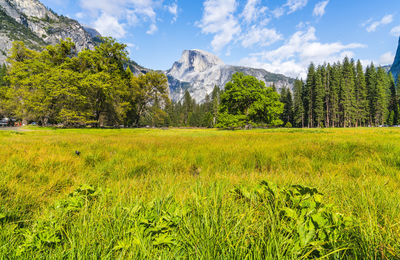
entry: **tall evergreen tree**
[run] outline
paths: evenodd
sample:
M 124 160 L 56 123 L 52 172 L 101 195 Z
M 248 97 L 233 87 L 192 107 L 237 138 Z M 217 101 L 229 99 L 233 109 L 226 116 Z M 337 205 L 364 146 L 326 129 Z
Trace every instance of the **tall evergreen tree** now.
M 324 91 L 324 105 L 325 121 L 324 125 L 327 127 L 330 127 L 330 116 L 331 106 L 330 101 L 331 89 L 330 74 L 331 70 L 331 66 L 330 64 L 323 66 L 322 75 L 322 83 Z
M 212 125 L 213 127 L 216 125 L 217 121 L 218 114 L 219 110 L 220 102 L 221 91 L 219 87 L 217 86 L 215 86 L 212 92 L 211 98 L 212 102 Z
M 329 102 L 330 106 L 329 117 L 330 125 L 331 127 L 335 127 L 339 125 L 339 97 L 340 85 L 341 71 L 341 67 L 340 63 L 337 63 L 330 67 L 329 78 L 330 85 L 329 90 Z
M 313 112 L 315 120 L 315 124 L 318 128 L 324 125 L 324 95 L 325 91 L 324 87 L 322 83 L 322 78 L 323 70 L 320 66 L 315 74 L 314 89 L 313 94 L 314 94 L 313 98 L 314 100 L 313 104 L 314 104 L 313 108 Z
M 377 91 L 376 87 L 377 83 L 377 75 L 375 67 L 373 63 L 370 64 L 372 65 L 368 66 L 367 65 L 366 73 L 366 77 L 367 95 L 368 103 L 369 117 L 368 122 L 369 120 L 369 125 L 376 125 L 376 121 L 375 118 L 376 114 L 377 96 Z
M 355 105 L 355 99 L 354 90 L 355 86 L 354 75 L 354 63 L 350 62 L 348 58 L 346 57 L 343 62 L 343 67 L 340 88 L 340 108 L 342 123 L 341 125 L 344 127 L 350 127 L 353 125 L 356 112 Z
M 392 120 L 391 120 L 387 122 L 391 125 L 397 125 L 399 122 L 399 102 L 397 90 L 395 82 L 392 74 L 390 73 L 389 77 L 390 83 L 389 88 L 390 92 L 389 105 L 389 112 L 391 116 L 392 114 Z
M 189 126 L 189 120 L 193 112 L 193 101 L 190 94 L 188 90 L 186 90 L 184 94 L 182 105 L 183 113 L 183 123 L 185 126 Z
M 281 91 L 281 97 L 280 99 L 283 104 L 284 104 L 284 108 L 283 112 L 281 116 L 281 120 L 282 120 L 284 125 L 288 124 L 286 123 L 294 124 L 293 119 L 293 101 L 291 92 L 288 88 L 284 87 Z
M 314 100 L 315 78 L 315 67 L 313 63 L 311 63 L 308 69 L 307 79 L 305 87 L 303 97 L 304 95 L 304 106 L 306 113 L 306 120 L 308 127 L 314 127 L 314 119 L 313 115 L 314 105 Z
M 294 105 L 293 103 L 294 110 L 293 108 L 294 116 L 293 114 L 294 119 L 293 120 L 294 124 L 293 125 L 297 127 L 304 127 L 304 120 L 305 120 L 303 100 L 303 81 L 301 80 L 296 79 L 294 83 Z
M 366 81 L 362 65 L 360 61 L 360 60 L 357 61 L 356 70 L 355 92 L 356 106 L 356 111 L 357 109 L 356 118 L 356 126 L 365 126 L 367 121 L 368 121 L 368 102 L 367 98 L 368 94 L 367 92 Z
M 377 71 L 376 82 L 376 94 L 375 115 L 375 124 L 378 125 L 383 125 L 388 115 L 388 84 L 387 75 L 384 69 L 380 67 Z

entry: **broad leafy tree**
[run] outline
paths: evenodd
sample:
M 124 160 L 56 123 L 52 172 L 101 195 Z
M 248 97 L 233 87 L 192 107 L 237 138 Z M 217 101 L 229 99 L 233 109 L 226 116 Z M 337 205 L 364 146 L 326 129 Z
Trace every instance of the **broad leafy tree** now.
M 247 76 L 242 73 L 236 73 L 232 76 L 232 80 L 226 84 L 225 89 L 221 97 L 221 101 L 219 121 L 221 127 L 228 127 L 225 123 L 231 121 L 238 127 L 255 124 L 278 125 L 282 124 L 282 121 L 278 118 L 283 111 L 283 105 L 279 100 L 279 94 L 270 87 L 266 87 L 264 82 L 259 80 L 252 76 Z M 224 120 L 226 116 L 230 120 Z

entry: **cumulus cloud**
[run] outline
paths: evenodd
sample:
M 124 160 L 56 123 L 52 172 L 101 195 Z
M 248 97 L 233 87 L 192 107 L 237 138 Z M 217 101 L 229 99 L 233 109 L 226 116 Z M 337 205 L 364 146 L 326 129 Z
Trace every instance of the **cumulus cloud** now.
M 91 16 L 96 18 L 92 25 L 105 36 L 112 36 L 118 38 L 124 37 L 126 34 L 126 26 L 136 26 L 144 24 L 149 25 L 148 33 L 154 33 L 157 29 L 156 23 L 157 19 L 156 9 L 161 7 L 161 2 L 154 0 L 112 0 L 114 1 L 106 0 L 80 0 L 81 7 L 88 12 Z
M 155 33 L 158 29 L 156 25 L 155 24 L 151 24 L 150 27 L 146 32 L 147 34 L 151 35 Z
M 168 11 L 173 15 L 172 23 L 176 22 L 176 21 L 178 17 L 178 6 L 176 2 L 168 6 L 167 7 Z
M 387 52 L 383 54 L 382 54 L 379 59 L 379 64 L 382 65 L 386 65 L 390 64 L 390 66 L 393 62 L 395 57 L 394 56 L 391 52 Z
M 103 35 L 111 35 L 117 38 L 121 38 L 125 36 L 126 32 L 124 28 L 124 25 L 119 23 L 119 21 L 114 17 L 103 12 L 99 17 L 94 23 L 94 27 Z
M 285 6 L 289 8 L 288 14 L 295 12 L 303 8 L 307 5 L 308 1 L 309 0 L 288 0 Z
M 214 51 L 218 52 L 226 47 L 229 55 L 232 42 L 233 44 L 240 43 L 243 47 L 248 48 L 255 46 L 262 47 L 268 46 L 282 39 L 282 35 L 273 28 L 267 28 L 270 18 L 267 13 L 268 9 L 265 5 L 264 7 L 261 0 L 247 0 L 246 4 L 242 10 L 238 10 L 238 2 L 235 0 L 206 0 L 204 3 L 204 11 L 201 21 L 196 23 L 201 30 L 203 34 L 210 34 L 214 35 L 211 45 Z
M 313 13 L 314 16 L 318 16 L 322 17 L 325 13 L 326 6 L 328 5 L 329 1 L 330 0 L 325 0 L 327 1 L 322 1 L 316 4 L 314 8 Z
M 283 37 L 282 35 L 278 33 L 275 29 L 271 29 L 259 27 L 258 27 L 254 25 L 247 31 L 247 33 L 242 36 L 242 46 L 246 48 L 256 45 L 258 45 L 262 47 L 265 47 L 270 45 L 282 39 Z
M 357 43 L 343 44 L 339 42 L 329 43 L 323 43 L 319 42 L 316 36 L 316 31 L 314 27 L 310 27 L 305 31 L 296 31 L 284 45 L 274 50 L 251 54 L 249 57 L 241 60 L 240 64 L 242 65 L 254 67 L 260 67 L 272 72 L 279 73 L 294 77 L 301 77 L 305 78 L 307 66 L 312 62 L 316 64 L 321 64 L 325 62 L 334 62 L 342 59 L 347 56 L 352 58 L 355 54 L 350 50 L 365 47 L 365 45 Z
M 240 34 L 241 30 L 238 20 L 235 18 L 234 14 L 235 10 L 236 12 L 237 4 L 235 0 L 206 0 L 203 5 L 204 7 L 204 12 L 201 21 L 197 23 L 197 26 L 201 28 L 202 33 L 209 34 L 215 34 L 211 43 L 214 51 L 219 51 L 233 40 L 236 35 Z
M 245 22 L 249 23 L 254 22 L 262 15 L 267 11 L 267 7 L 263 6 L 259 6 L 261 5 L 261 0 L 248 0 L 244 9 L 242 13 L 242 17 L 243 17 Z
M 378 27 L 389 24 L 393 22 L 393 15 L 385 15 L 382 19 L 378 21 L 374 21 L 371 19 L 370 19 L 362 25 L 367 28 L 366 29 L 367 32 L 375 32 Z
M 275 9 L 272 11 L 272 15 L 273 14 L 275 18 L 278 18 L 284 15 L 285 13 L 285 9 L 283 7 L 279 7 Z
M 272 15 L 276 18 L 278 18 L 284 15 L 285 14 L 290 14 L 295 12 L 303 8 L 307 5 L 308 1 L 309 0 L 288 0 L 285 4 L 271 11 Z
M 400 36 L 400 26 L 395 26 L 397 27 L 392 28 L 391 33 L 390 31 L 391 35 L 396 36 Z

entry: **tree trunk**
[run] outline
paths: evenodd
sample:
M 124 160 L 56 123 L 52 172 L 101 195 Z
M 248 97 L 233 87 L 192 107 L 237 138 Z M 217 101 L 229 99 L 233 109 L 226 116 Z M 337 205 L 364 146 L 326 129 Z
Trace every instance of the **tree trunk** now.
M 101 112 L 99 115 L 98 124 L 99 122 L 99 127 L 101 128 L 105 126 L 106 124 L 107 119 L 107 115 L 106 112 Z

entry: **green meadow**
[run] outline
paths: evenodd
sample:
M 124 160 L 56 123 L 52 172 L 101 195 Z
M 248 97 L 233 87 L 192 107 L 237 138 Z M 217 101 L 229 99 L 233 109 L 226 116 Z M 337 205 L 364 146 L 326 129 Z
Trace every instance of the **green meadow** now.
M 236 131 L 193 129 L 130 129 L 102 130 L 96 129 L 74 130 L 29 128 L 22 131 L 0 131 L 0 259 L 46 259 L 50 258 L 81 259 L 155 259 L 262 259 L 341 258 L 362 259 L 400 259 L 400 128 L 324 129 L 283 129 Z

